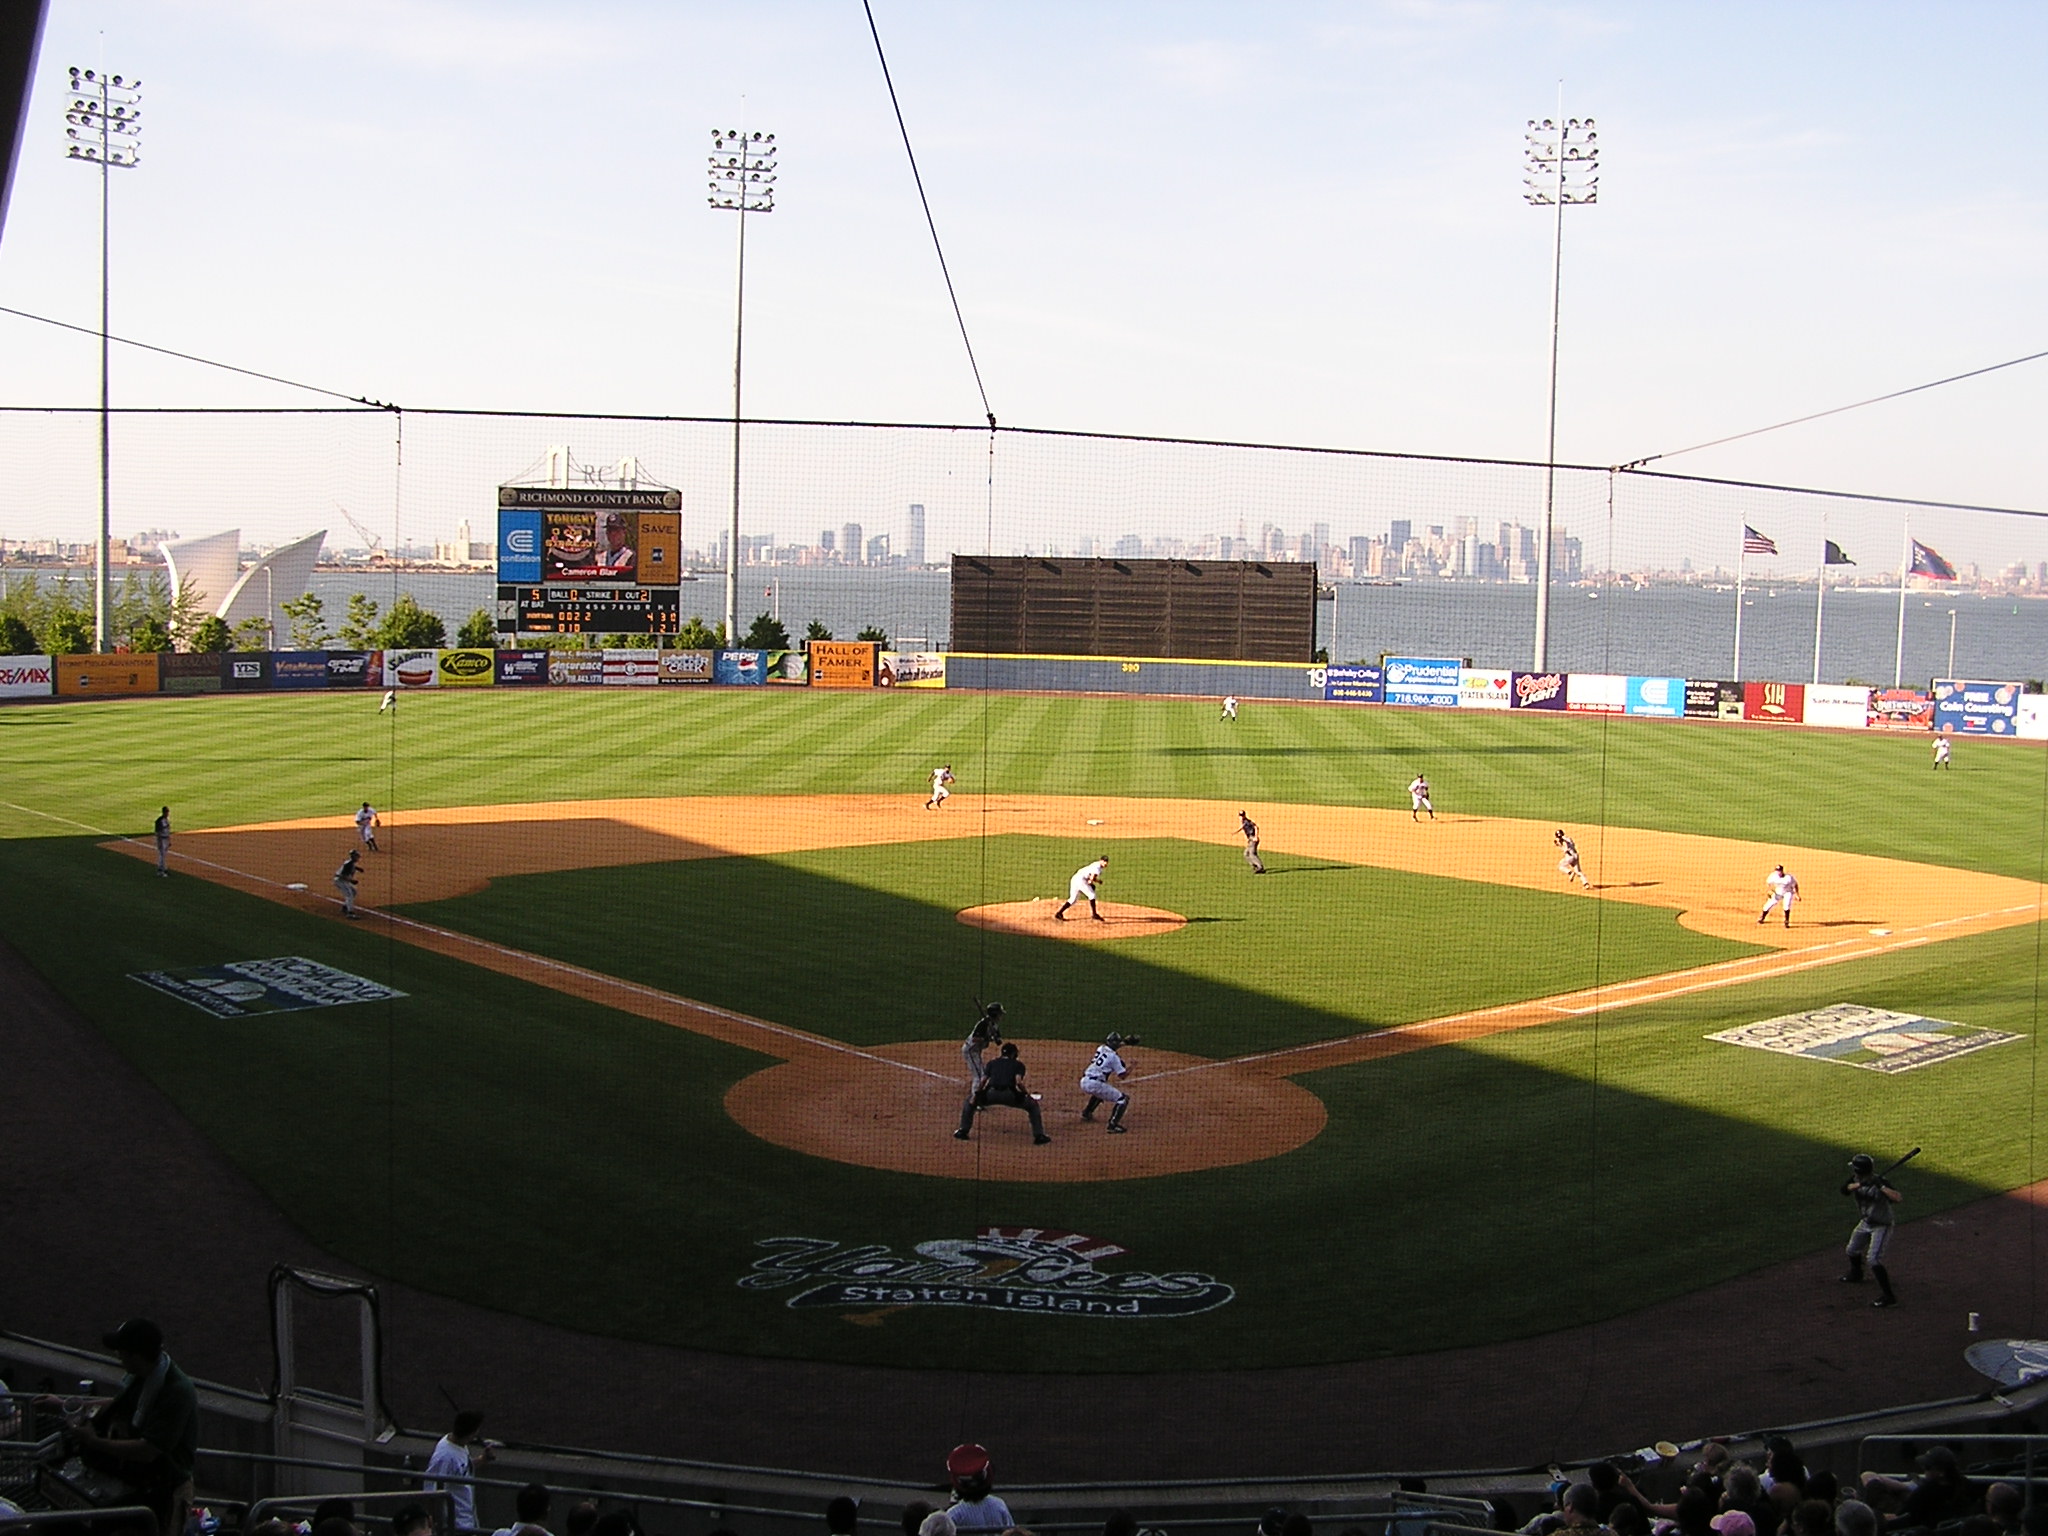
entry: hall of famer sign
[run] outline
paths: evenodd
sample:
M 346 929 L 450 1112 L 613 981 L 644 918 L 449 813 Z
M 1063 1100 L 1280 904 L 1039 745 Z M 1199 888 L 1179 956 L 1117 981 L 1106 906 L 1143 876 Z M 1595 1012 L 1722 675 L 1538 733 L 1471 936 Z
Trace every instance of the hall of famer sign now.
M 220 1018 L 236 1018 L 406 997 L 406 993 L 297 956 L 274 958 L 131 974 L 131 978 Z
M 789 1237 L 763 1239 L 756 1245 L 769 1251 L 736 1284 L 747 1291 L 797 1287 L 784 1303 L 791 1308 L 865 1309 L 940 1306 L 1018 1313 L 1130 1320 L 1186 1316 L 1217 1309 L 1234 1299 L 1234 1289 L 1205 1273 L 1100 1270 L 1098 1261 L 1124 1255 L 1123 1247 L 1077 1234 L 1032 1228 L 990 1226 L 971 1239 L 935 1239 L 917 1244 L 912 1255 L 899 1255 L 881 1244 L 850 1246 L 828 1239 Z
M 1754 1023 L 1707 1036 L 1710 1040 L 1862 1068 L 1888 1074 L 1907 1071 L 2020 1038 L 2016 1034 L 1849 1003 L 1840 1004 Z

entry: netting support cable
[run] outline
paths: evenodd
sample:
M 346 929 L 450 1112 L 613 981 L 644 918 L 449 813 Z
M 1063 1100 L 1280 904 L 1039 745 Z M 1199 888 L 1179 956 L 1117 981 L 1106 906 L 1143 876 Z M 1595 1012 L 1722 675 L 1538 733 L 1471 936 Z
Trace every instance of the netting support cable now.
M 990 430 L 995 431 L 997 423 L 979 368 L 915 155 L 870 1 L 863 0 L 864 9 L 913 178 L 932 239 L 942 275 Z
M 388 410 L 395 408 L 387 403 L 290 379 L 128 338 L 108 335 L 105 339 L 109 342 L 291 388 L 322 395 L 375 409 Z M 99 330 L 0 305 L 0 313 L 95 337 L 101 334 Z

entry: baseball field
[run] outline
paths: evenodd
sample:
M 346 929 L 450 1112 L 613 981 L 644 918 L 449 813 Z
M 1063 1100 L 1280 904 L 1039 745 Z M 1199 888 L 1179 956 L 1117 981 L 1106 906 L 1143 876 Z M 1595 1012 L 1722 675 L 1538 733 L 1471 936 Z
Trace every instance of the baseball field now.
M 1951 772 L 1930 772 L 1926 738 L 1597 718 L 1252 704 L 1227 723 L 1211 701 L 750 689 L 543 689 L 411 694 L 380 716 L 375 693 L 13 706 L 0 712 L 0 919 L 12 943 L 319 1246 L 374 1275 L 580 1330 L 737 1353 L 909 1366 L 955 1364 L 970 1350 L 1016 1371 L 1169 1371 L 1363 1359 L 1527 1337 L 1626 1313 L 1841 1243 L 1855 1214 L 1838 1189 L 1849 1153 L 1924 1151 L 1902 1178 L 1914 1220 L 2035 1182 L 2046 756 L 2030 744 L 1962 745 Z M 994 1107 L 958 1142 L 963 1037 L 980 999 L 1001 999 L 1053 1141 L 1035 1147 L 1021 1112 Z M 1128 1135 L 1080 1121 L 1079 1073 L 1109 1030 L 1131 1036 Z M 365 799 L 381 812 L 380 851 L 363 856 L 362 921 L 343 921 L 331 882 Z M 1106 854 L 1101 923 L 1052 920 L 1073 871 Z M 1756 920 L 1775 863 L 1800 881 L 1791 925 Z M 158 879 L 149 824 L 167 802 L 175 826 L 169 878 Z M 1565 881 L 1551 839 L 1572 834 L 1592 888 Z M 931 769 L 949 762 L 959 782 L 943 810 L 924 809 Z M 1240 809 L 1263 829 L 1263 877 L 1241 858 Z M 1429 777 L 1437 819 L 1411 820 L 1406 783 Z

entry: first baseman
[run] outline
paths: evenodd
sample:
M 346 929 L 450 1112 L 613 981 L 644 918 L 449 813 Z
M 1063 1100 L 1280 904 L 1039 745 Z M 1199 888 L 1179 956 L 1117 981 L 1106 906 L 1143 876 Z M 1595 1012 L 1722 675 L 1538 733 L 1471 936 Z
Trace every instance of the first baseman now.
M 171 824 L 168 806 L 163 806 L 154 824 L 154 836 L 157 859 L 157 872 L 160 877 L 167 877 L 167 863 L 171 837 Z
M 1873 1278 L 1878 1282 L 1880 1293 L 1872 1306 L 1887 1307 L 1897 1304 L 1884 1260 L 1895 1222 L 1892 1206 L 1903 1198 L 1900 1192 L 1875 1171 L 1874 1158 L 1861 1152 L 1850 1160 L 1851 1177 L 1842 1190 L 1857 1201 L 1860 1217 L 1847 1246 L 1849 1270 L 1842 1278 L 1845 1282 L 1860 1283 L 1863 1278 L 1866 1258 Z
M 360 858 L 360 849 L 351 848 L 346 858 L 333 877 L 333 885 L 342 898 L 344 916 L 352 920 L 359 915 L 356 909 L 358 867 Z
M 1774 906 L 1782 907 L 1784 926 L 1789 928 L 1792 908 L 1800 893 L 1796 877 L 1788 873 L 1783 865 L 1779 863 L 1766 878 L 1769 894 L 1758 920 L 1759 925 L 1764 923 Z
M 1436 819 L 1430 797 L 1430 787 L 1425 776 L 1418 774 L 1408 787 L 1411 798 L 1411 820 L 1419 821 L 1421 812 L 1427 811 L 1432 820 Z
M 380 824 L 380 819 L 369 802 L 365 801 L 354 815 L 354 819 L 362 844 L 366 850 L 373 852 L 378 851 L 377 830 Z
M 1097 906 L 1098 887 L 1105 876 L 1109 857 L 1104 855 L 1074 873 L 1071 879 L 1068 898 L 1054 914 L 1055 920 L 1064 920 L 1066 912 L 1077 902 L 1085 899 L 1090 906 L 1093 920 L 1106 921 L 1101 915 Z
M 1260 857 L 1260 832 L 1257 824 L 1253 822 L 1245 811 L 1240 810 L 1240 831 L 1247 841 L 1243 856 L 1255 875 L 1267 872 Z
M 1561 828 L 1556 830 L 1553 841 L 1561 856 L 1558 865 L 1559 872 L 1569 878 L 1577 878 L 1582 885 L 1590 890 L 1590 884 L 1582 870 L 1580 856 L 1573 838 Z
M 1096 1050 L 1079 1083 L 1080 1088 L 1087 1097 L 1081 1115 L 1081 1119 L 1091 1121 L 1099 1104 L 1106 1101 L 1112 1105 L 1107 1128 L 1110 1133 L 1123 1134 L 1128 1130 L 1122 1123 L 1128 1107 L 1129 1097 L 1115 1082 L 1128 1076 L 1128 1067 L 1118 1052 L 1126 1042 L 1122 1035 L 1112 1031 Z M 1129 1043 L 1137 1043 L 1135 1035 Z
M 955 780 L 949 764 L 933 770 L 931 776 L 931 793 L 925 805 L 925 809 L 940 809 L 950 793 L 949 787 Z

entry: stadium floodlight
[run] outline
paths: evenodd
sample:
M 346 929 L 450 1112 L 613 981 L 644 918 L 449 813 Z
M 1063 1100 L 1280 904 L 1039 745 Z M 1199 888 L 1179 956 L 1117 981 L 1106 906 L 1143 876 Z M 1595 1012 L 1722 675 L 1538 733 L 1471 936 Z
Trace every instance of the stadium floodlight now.
M 69 69 L 69 92 L 65 114 L 68 159 L 97 166 L 101 177 L 100 454 L 100 529 L 96 552 L 95 649 L 102 653 L 112 649 L 110 602 L 110 418 L 109 395 L 109 175 L 112 169 L 134 169 L 139 162 L 141 81 L 75 67 Z
M 1566 207 L 1597 203 L 1599 149 L 1595 120 L 1563 117 L 1561 110 L 1557 117 L 1529 121 L 1526 128 L 1525 197 L 1530 205 L 1553 208 L 1554 220 L 1550 356 L 1544 517 L 1540 537 L 1534 646 L 1534 670 L 1547 670 L 1550 587 L 1552 581 L 1563 212 Z
M 729 129 L 713 131 L 708 202 L 713 209 L 736 212 L 739 222 L 733 391 L 732 495 L 726 553 L 725 618 L 727 646 L 737 645 L 738 555 L 740 536 L 740 505 L 745 236 L 747 214 L 773 212 L 777 147 L 774 134 Z

